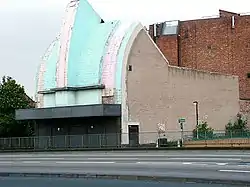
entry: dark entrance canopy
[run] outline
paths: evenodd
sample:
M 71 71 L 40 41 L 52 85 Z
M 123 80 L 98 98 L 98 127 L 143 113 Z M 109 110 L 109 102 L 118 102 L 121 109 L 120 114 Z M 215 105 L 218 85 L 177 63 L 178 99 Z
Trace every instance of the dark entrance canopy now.
M 15 116 L 16 120 L 39 120 L 44 119 L 42 120 L 49 119 L 75 118 L 92 117 L 112 117 L 110 116 L 116 117 L 120 117 L 121 115 L 121 105 L 119 104 L 98 104 L 96 105 L 90 105 L 72 106 L 60 107 L 42 108 L 22 109 L 16 110 L 16 112 Z

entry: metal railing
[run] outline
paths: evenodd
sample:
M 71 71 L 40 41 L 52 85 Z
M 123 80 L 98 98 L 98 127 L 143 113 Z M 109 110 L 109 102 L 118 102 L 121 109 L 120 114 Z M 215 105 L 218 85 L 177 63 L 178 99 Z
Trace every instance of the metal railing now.
M 182 142 L 191 142 L 207 140 L 240 139 L 250 139 L 250 133 L 243 131 L 233 131 L 229 132 L 221 131 L 215 131 L 211 134 L 212 133 L 200 132 L 197 137 L 192 131 L 170 131 L 165 133 L 149 132 L 140 132 L 140 134 L 93 134 L 73 135 L 51 136 L 45 136 L 23 137 L 0 138 L 0 150 L 38 150 L 61 149 L 69 150 L 72 149 L 105 148 L 117 148 L 140 147 L 146 148 L 165 147 L 180 147 Z
M 209 140 L 222 139 L 226 139 L 243 138 L 250 138 L 250 131 L 246 130 L 235 130 L 231 131 L 222 131 L 206 132 L 198 132 L 198 136 L 197 134 L 193 135 L 192 141 L 193 140 Z
M 180 132 L 163 133 L 151 132 L 145 132 L 138 134 L 122 134 L 118 133 L 112 134 L 94 134 L 72 135 L 46 136 L 22 137 L 0 138 L 0 149 L 4 150 L 17 149 L 28 149 L 32 150 L 41 149 L 45 150 L 48 149 L 63 149 L 96 148 L 116 148 L 139 147 L 156 147 L 160 145 L 165 144 L 164 146 L 177 146 L 177 142 L 180 138 Z

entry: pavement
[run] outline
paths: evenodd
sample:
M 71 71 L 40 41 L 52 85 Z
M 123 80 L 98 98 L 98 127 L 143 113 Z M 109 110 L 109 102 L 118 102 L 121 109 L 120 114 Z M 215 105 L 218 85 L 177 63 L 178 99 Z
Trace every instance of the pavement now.
M 94 152 L 67 152 L 31 153 L 6 153 L 0 154 L 0 175 L 4 173 L 49 173 L 54 174 L 58 173 L 77 174 L 119 175 L 136 176 L 146 176 L 163 177 L 171 179 L 175 178 L 186 179 L 190 179 L 212 181 L 228 181 L 228 183 L 232 183 L 235 181 L 242 182 L 250 184 L 250 151 L 215 151 L 210 150 L 206 151 L 134 151 Z

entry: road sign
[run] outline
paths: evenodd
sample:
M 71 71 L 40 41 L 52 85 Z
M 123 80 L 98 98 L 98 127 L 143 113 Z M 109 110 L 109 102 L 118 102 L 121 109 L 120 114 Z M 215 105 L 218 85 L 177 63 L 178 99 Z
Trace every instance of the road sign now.
M 181 123 L 185 123 L 186 119 L 185 121 L 185 118 L 179 118 L 178 122 Z

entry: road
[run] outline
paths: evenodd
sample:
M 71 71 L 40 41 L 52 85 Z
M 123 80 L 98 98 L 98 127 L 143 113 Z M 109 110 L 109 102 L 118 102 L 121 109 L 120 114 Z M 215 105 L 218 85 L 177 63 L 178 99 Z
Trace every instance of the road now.
M 214 180 L 218 179 L 225 180 L 238 180 L 248 182 L 250 183 L 250 151 L 147 151 L 123 151 L 118 152 L 76 152 L 54 153 L 46 153 L 0 154 L 0 172 L 8 172 L 51 173 L 82 173 L 99 174 L 122 175 L 157 176 L 189 178 L 196 178 Z
M 138 181 L 134 181 L 112 180 L 105 180 L 95 179 L 91 180 L 81 179 L 67 179 L 67 180 L 60 178 L 56 179 L 40 178 L 0 178 L 0 185 L 6 187 L 28 187 L 26 186 L 35 187 L 43 187 L 47 186 L 60 187 L 84 187 L 82 186 L 91 187 L 91 186 L 98 187 L 131 187 L 212 187 L 223 187 L 222 185 L 216 184 L 210 185 L 212 184 L 199 184 L 193 183 L 161 182 L 154 182 Z M 232 185 L 227 185 L 227 187 L 229 187 Z M 231 187 L 235 187 L 237 186 L 233 186 Z

